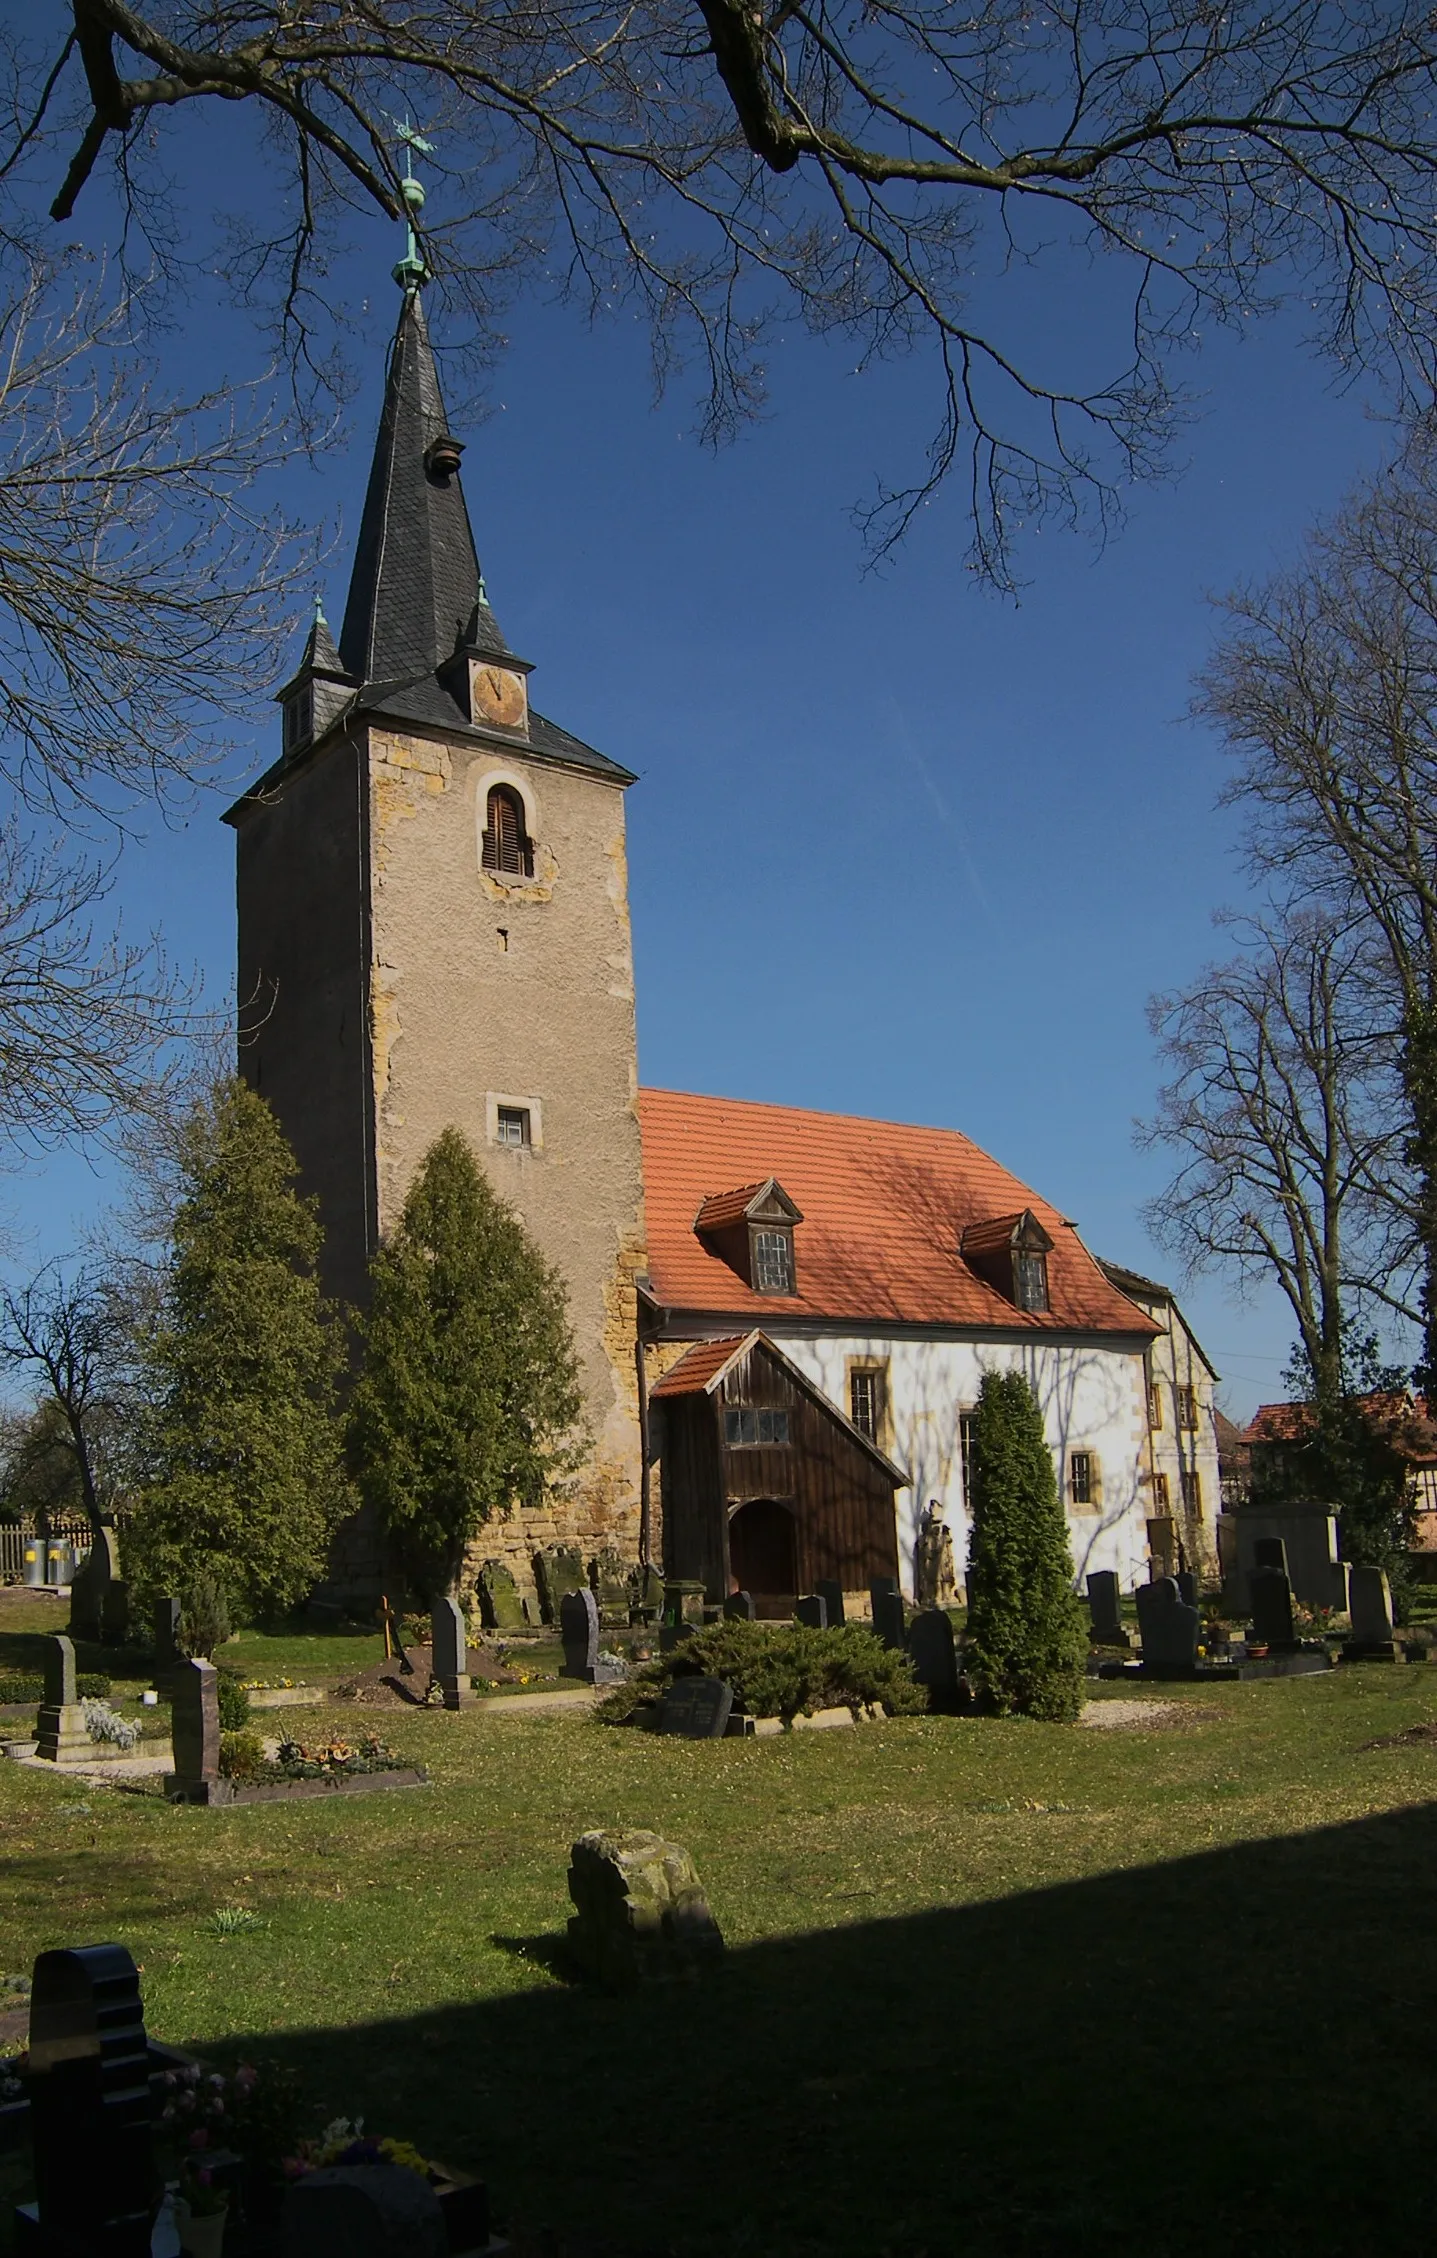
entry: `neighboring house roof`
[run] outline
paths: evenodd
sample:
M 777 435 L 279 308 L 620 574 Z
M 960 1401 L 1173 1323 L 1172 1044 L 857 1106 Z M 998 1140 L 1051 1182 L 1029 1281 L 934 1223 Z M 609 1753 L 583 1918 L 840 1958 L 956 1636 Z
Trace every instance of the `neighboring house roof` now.
M 1245 1432 L 1220 1409 L 1215 1407 L 1213 1415 L 1219 1459 L 1234 1458 L 1239 1453 L 1245 1453 L 1248 1446 Z
M 1352 1399 L 1398 1455 L 1417 1465 L 1437 1463 L 1437 1426 L 1430 1420 L 1426 1398 L 1384 1391 Z M 1315 1407 L 1309 1402 L 1293 1401 L 1261 1405 L 1240 1439 L 1245 1444 L 1302 1446 L 1312 1439 L 1315 1426 Z
M 904 1325 L 1022 1333 L 1099 1332 L 1144 1342 L 1160 1329 L 1108 1281 L 1069 1221 L 959 1132 L 646 1088 L 640 1096 L 651 1293 L 663 1307 L 735 1317 L 848 1322 L 865 1330 Z M 772 1176 L 805 1217 L 795 1230 L 796 1294 L 779 1296 L 755 1294 L 694 1230 L 703 1204 L 739 1186 L 757 1188 Z M 1055 1242 L 1048 1258 L 1049 1311 L 1021 1311 L 962 1258 L 959 1241 L 970 1226 L 1013 1216 L 1030 1209 Z
M 714 1394 L 729 1370 L 757 1347 L 784 1371 L 788 1378 L 874 1460 L 897 1487 L 911 1487 L 911 1476 L 861 1431 L 818 1385 L 760 1330 L 755 1329 L 742 1336 L 696 1343 L 650 1390 L 650 1401 Z
M 1101 1268 L 1112 1284 L 1140 1306 L 1149 1301 L 1171 1310 L 1187 1339 L 1214 1381 L 1219 1378 L 1217 1370 L 1186 1319 L 1172 1289 L 1122 1265 L 1098 1257 Z

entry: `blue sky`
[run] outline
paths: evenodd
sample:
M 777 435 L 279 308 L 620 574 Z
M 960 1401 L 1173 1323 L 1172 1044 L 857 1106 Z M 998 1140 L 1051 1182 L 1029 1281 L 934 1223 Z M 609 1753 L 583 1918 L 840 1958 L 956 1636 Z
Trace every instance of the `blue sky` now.
M 879 469 L 911 470 L 933 401 L 921 361 L 855 376 L 843 351 L 791 334 L 773 351 L 771 416 L 716 457 L 696 445 L 684 387 L 654 407 L 643 338 L 627 318 L 594 329 L 562 309 L 531 305 L 512 320 L 485 422 L 468 419 L 464 480 L 493 602 L 512 644 L 535 663 L 535 704 L 639 773 L 628 803 L 642 1076 L 655 1083 L 960 1127 L 1066 1211 L 1097 1252 L 1170 1276 L 1138 1220 L 1164 1164 L 1133 1149 L 1132 1120 L 1151 1108 L 1157 1079 L 1143 1003 L 1222 947 L 1210 913 L 1242 895 L 1231 818 L 1217 811 L 1221 750 L 1185 717 L 1190 678 L 1213 632 L 1209 595 L 1288 556 L 1306 524 L 1384 453 L 1385 434 L 1281 325 L 1209 344 L 1185 372 L 1208 396 L 1172 484 L 1132 494 L 1128 527 L 1102 550 L 1050 532 L 1023 555 L 1031 583 L 1015 606 L 973 586 L 957 492 L 927 509 L 896 559 L 868 574 L 848 515 Z M 175 955 L 201 965 L 212 1001 L 225 995 L 233 956 L 232 847 L 218 787 L 182 827 L 161 831 L 126 854 L 118 893 L 129 924 L 160 927 Z M 372 292 L 369 341 L 345 439 L 287 481 L 287 502 L 338 536 L 320 586 L 337 630 L 397 295 L 387 279 L 395 244 L 379 223 L 359 231 L 349 279 Z M 1204 1280 L 1184 1300 L 1239 1416 L 1279 1386 L 1291 1331 L 1274 1296 L 1236 1306 L 1221 1280 Z M 65 1252 L 113 1192 L 105 1161 L 61 1154 L 0 1186 L 19 1260 Z M 252 371 L 259 348 L 232 320 L 167 339 L 169 369 Z M 257 684 L 252 729 L 229 779 L 266 764 L 279 746 L 269 685 Z M 1086 319 L 1082 277 L 1059 299 L 1024 306 L 1020 327 Z

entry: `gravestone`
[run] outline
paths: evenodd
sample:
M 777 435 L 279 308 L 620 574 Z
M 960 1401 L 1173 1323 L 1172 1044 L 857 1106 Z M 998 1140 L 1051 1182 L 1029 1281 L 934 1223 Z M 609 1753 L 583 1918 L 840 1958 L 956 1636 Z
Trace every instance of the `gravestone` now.
M 1199 1596 L 1198 1579 L 1196 1573 L 1190 1570 L 1180 1570 L 1175 1578 L 1180 1596 L 1185 1606 L 1196 1609 L 1199 1607 Z
M 815 1594 L 823 1603 L 826 1609 L 828 1628 L 845 1623 L 845 1611 L 843 1587 L 837 1580 L 821 1579 L 815 1582 Z
M 208 1659 L 184 1659 L 168 1674 L 166 1690 L 170 1701 L 173 1772 L 164 1776 L 164 1794 L 172 1801 L 200 1804 L 226 1803 L 233 1799 L 233 1786 L 219 1775 L 219 1726 L 216 1667 Z
M 957 1705 L 958 1679 L 953 1628 L 949 1616 L 942 1610 L 924 1610 L 915 1615 L 907 1630 L 907 1647 L 915 1677 L 927 1689 L 930 1709 L 937 1711 L 949 1711 Z
M 1286 1574 L 1277 1566 L 1260 1566 L 1250 1571 L 1248 1579 L 1252 1642 L 1278 1648 L 1295 1644 L 1290 1586 Z
M 71 1637 L 99 1644 L 105 1637 L 105 1616 L 111 1590 L 119 1581 L 119 1549 L 115 1531 L 108 1526 L 93 1533 L 90 1551 L 72 1579 L 69 1629 Z
M 444 1709 L 457 1710 L 471 1686 L 468 1664 L 466 1624 L 463 1613 L 456 1600 L 450 1597 L 437 1601 L 431 1611 L 431 1675 L 440 1688 Z
M 1139 1621 L 1142 1670 L 1155 1675 L 1184 1676 L 1196 1674 L 1200 1622 L 1197 1610 L 1183 1602 L 1175 1577 L 1165 1577 L 1137 1587 L 1135 1595 Z
M 101 1643 L 110 1647 L 124 1646 L 129 1643 L 130 1624 L 129 1587 L 125 1581 L 116 1579 L 110 1582 L 104 1591 L 101 1611 L 100 1634 Z
M 1276 1569 L 1285 1575 L 1289 1573 L 1288 1566 L 1287 1547 L 1284 1539 L 1273 1536 L 1255 1537 L 1252 1546 L 1252 1564 L 1254 1568 Z
M 701 1626 L 703 1622 L 706 1587 L 701 1580 L 668 1578 L 663 1585 L 663 1621 L 667 1624 L 676 1625 L 683 1623 Z
M 610 1626 L 627 1626 L 630 1606 L 628 1571 L 622 1556 L 610 1549 L 596 1554 L 590 1565 L 590 1581 L 598 1602 L 601 1622 Z
M 155 1600 L 152 1613 L 153 1643 L 155 1652 L 154 1673 L 157 1686 L 163 1687 L 166 1675 L 186 1660 L 179 1645 L 181 1602 L 175 1596 L 165 1596 Z
M 624 1990 L 648 1980 L 686 1974 L 713 1962 L 723 1951 L 723 1938 L 709 1908 L 691 1856 L 686 1850 L 644 1829 L 610 1833 L 596 1830 L 585 1834 L 572 1846 L 568 1888 L 577 1913 L 568 1922 L 569 1947 L 582 1969 L 609 1989 Z
M 756 1618 L 755 1604 L 752 1595 L 745 1591 L 739 1591 L 729 1595 L 724 1603 L 723 1612 L 726 1619 L 752 1621 Z
M 1390 1588 L 1386 1573 L 1378 1567 L 1353 1566 L 1349 1575 L 1349 1598 L 1351 1635 L 1345 1649 L 1349 1654 L 1366 1659 L 1395 1659 Z
M 564 1649 L 564 1662 L 560 1675 L 591 1685 L 612 1683 L 623 1675 L 620 1666 L 601 1660 L 599 1648 L 600 1623 L 598 1606 L 593 1592 L 586 1586 L 578 1591 L 564 1595 L 560 1605 L 560 1626 Z
M 1095 1645 L 1128 1648 L 1131 1642 L 1127 1630 L 1122 1623 L 1119 1578 L 1113 1571 L 1095 1571 L 1087 1576 L 1087 1590 L 1090 1612 L 1090 1640 Z
M 115 1944 L 46 1951 L 34 1963 L 30 2005 L 28 2080 L 36 2200 L 16 2211 L 17 2247 L 23 2252 L 95 2254 L 95 2258 L 148 2258 L 158 2187 L 152 2148 L 148 2051 L 136 1965 L 127 1950 Z
M 558 1624 L 561 1601 L 566 1596 L 589 1588 L 581 1553 L 575 1548 L 554 1546 L 535 1555 L 535 1571 L 541 1608 L 546 1621 Z
M 652 1565 L 641 1566 L 630 1572 L 628 1581 L 630 1598 L 630 1621 L 636 1623 L 654 1623 L 661 1617 L 664 1603 L 664 1580 L 660 1571 Z
M 388 2165 L 329 2166 L 306 2174 L 288 2189 L 281 2217 L 282 2258 L 447 2258 L 448 2242 L 440 2201 L 433 2187 L 417 2172 Z
M 56 1636 L 45 1639 L 43 1699 L 37 1714 L 37 1757 L 59 1764 L 93 1762 L 98 1754 L 85 1723 L 83 1706 L 77 1697 L 74 1645 L 67 1636 Z
M 870 1586 L 870 1595 L 873 1631 L 885 1646 L 900 1651 L 906 1647 L 907 1631 L 905 1603 L 895 1581 L 891 1579 L 875 1579 Z
M 502 1631 L 526 1629 L 527 1621 L 522 1600 L 512 1571 L 504 1561 L 492 1560 L 484 1563 L 479 1571 L 478 1588 L 482 1621 L 486 1627 Z
M 674 1679 L 660 1703 L 656 1730 L 661 1733 L 696 1739 L 722 1738 L 726 1733 L 734 1702 L 733 1688 L 720 1679 L 690 1675 Z
M 800 1625 L 817 1630 L 825 1630 L 828 1626 L 828 1612 L 824 1597 L 816 1595 L 805 1595 L 795 1601 L 794 1620 Z

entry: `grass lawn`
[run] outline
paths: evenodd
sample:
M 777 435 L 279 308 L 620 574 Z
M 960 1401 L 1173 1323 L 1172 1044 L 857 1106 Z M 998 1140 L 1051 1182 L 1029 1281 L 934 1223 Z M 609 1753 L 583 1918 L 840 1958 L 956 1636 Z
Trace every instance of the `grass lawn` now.
M 546 2227 L 624 2258 L 939 2258 L 940 2253 L 1412 2252 L 1429 2247 L 1437 1957 L 1437 1743 L 1365 1750 L 1363 1743 L 1437 1715 L 1437 1668 L 1365 1667 L 1316 1679 L 1180 1690 L 1181 1728 L 1122 1732 L 936 1718 L 739 1744 L 679 1744 L 574 1718 L 385 1713 L 381 1725 L 402 1758 L 431 1767 L 431 1788 L 338 1803 L 185 1811 L 0 1765 L 0 1970 L 23 1970 L 43 1945 L 117 1938 L 137 1956 L 153 2033 L 232 2059 L 246 2052 L 292 2064 L 322 2117 L 343 2111 L 484 2174 L 526 2253 Z M 650 1825 L 691 1847 L 732 1951 L 712 1979 L 616 2001 L 568 1983 L 552 1949 L 564 1930 L 568 1843 L 596 1825 Z M 234 1904 L 262 1915 L 264 1928 L 223 1938 L 211 1916 Z

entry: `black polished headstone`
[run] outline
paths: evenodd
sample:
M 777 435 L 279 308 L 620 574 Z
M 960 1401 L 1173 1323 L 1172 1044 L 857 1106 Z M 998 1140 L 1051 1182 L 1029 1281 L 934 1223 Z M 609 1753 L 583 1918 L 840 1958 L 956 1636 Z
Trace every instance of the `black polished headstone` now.
M 34 1964 L 30 2009 L 28 2078 L 36 2201 L 16 2215 L 19 2249 L 72 2254 L 78 2258 L 147 2258 L 159 2192 L 152 2147 L 149 2067 L 138 1972 L 129 1952 L 115 1944 L 43 1952 Z
M 957 1702 L 958 1678 L 953 1626 L 946 1612 L 937 1608 L 917 1613 L 908 1627 L 907 1645 L 915 1676 L 928 1691 L 930 1708 L 937 1710 L 951 1709 Z
M 1184 1605 L 1190 1608 L 1197 1609 L 1199 1605 L 1198 1579 L 1196 1573 L 1190 1570 L 1180 1570 L 1174 1579 Z
M 1252 1642 L 1279 1647 L 1294 1644 L 1294 1631 L 1290 1585 L 1286 1573 L 1274 1566 L 1260 1566 L 1249 1572 L 1248 1582 Z
M 564 1653 L 561 1675 L 589 1684 L 595 1683 L 599 1649 L 599 1612 L 594 1593 L 586 1586 L 581 1589 L 564 1594 L 559 1602 L 559 1617 Z
M 827 1612 L 827 1627 L 844 1624 L 845 1618 L 844 1594 L 842 1584 L 835 1580 L 821 1579 L 815 1582 L 815 1595 L 824 1602 Z
M 1163 1577 L 1138 1586 L 1135 1593 L 1142 1650 L 1142 1668 L 1155 1674 L 1188 1675 L 1196 1672 L 1200 1624 L 1197 1610 L 1183 1603 L 1175 1577 Z
M 202 1658 L 183 1659 L 167 1673 L 166 1684 L 170 1700 L 173 1770 L 164 1780 L 165 1793 L 172 1801 L 214 1803 L 231 1801 L 233 1787 L 219 1775 L 220 1726 L 218 1708 L 218 1675 L 212 1662 Z
M 684 1676 L 674 1680 L 667 1690 L 659 1707 L 657 1729 L 660 1733 L 700 1739 L 724 1738 L 733 1706 L 733 1688 L 724 1681 L 712 1677 Z
M 794 1611 L 794 1620 L 801 1625 L 817 1630 L 828 1628 L 828 1614 L 825 1600 L 819 1595 L 805 1595 L 796 1600 Z
M 1256 1538 L 1253 1544 L 1253 1564 L 1254 1568 L 1275 1569 L 1288 1575 L 1288 1564 L 1286 1542 L 1280 1537 L 1267 1536 Z
M 1087 1590 L 1090 1612 L 1090 1639 L 1096 1645 L 1128 1647 L 1130 1643 L 1129 1635 L 1122 1622 L 1119 1577 L 1113 1571 L 1093 1571 L 1087 1577 Z
M 756 1612 L 752 1595 L 746 1591 L 739 1591 L 729 1595 L 724 1603 L 723 1612 L 726 1619 L 754 1621 Z
M 179 1644 L 179 1629 L 182 1603 L 172 1595 L 155 1599 L 153 1610 L 153 1641 L 155 1652 L 155 1670 L 157 1680 L 184 1659 Z
M 462 1608 L 452 1596 L 436 1601 L 431 1610 L 431 1670 L 446 1708 L 456 1709 L 471 1687 L 468 1673 L 467 1628 Z
M 901 1651 L 906 1646 L 907 1624 L 905 1603 L 895 1582 L 889 1578 L 873 1581 L 870 1587 L 873 1631 L 886 1647 Z

